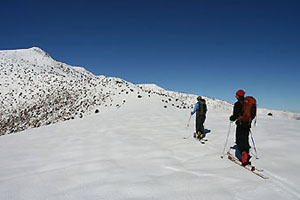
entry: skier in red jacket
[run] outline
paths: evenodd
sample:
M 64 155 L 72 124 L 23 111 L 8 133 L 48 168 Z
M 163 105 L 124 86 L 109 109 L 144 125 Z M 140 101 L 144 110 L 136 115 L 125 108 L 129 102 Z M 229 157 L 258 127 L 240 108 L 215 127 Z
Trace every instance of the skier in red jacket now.
M 240 117 L 243 116 L 244 108 L 243 104 L 244 100 L 245 91 L 239 89 L 236 93 L 236 97 L 237 101 L 234 105 L 233 111 L 233 115 L 230 116 L 230 121 L 236 121 L 236 143 L 239 151 L 241 155 L 240 160 L 244 166 L 250 164 L 250 160 L 251 156 L 249 154 L 250 145 L 249 144 L 249 134 L 251 126 L 251 123 L 247 122 L 243 122 Z

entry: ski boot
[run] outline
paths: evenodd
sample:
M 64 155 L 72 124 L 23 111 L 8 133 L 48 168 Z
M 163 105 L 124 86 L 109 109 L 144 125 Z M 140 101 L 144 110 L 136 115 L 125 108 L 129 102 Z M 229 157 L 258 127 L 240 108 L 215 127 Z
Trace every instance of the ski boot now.
M 199 130 L 197 133 L 197 139 L 201 140 L 204 136 Z
M 248 153 L 244 151 L 243 153 L 242 151 L 242 156 L 241 163 L 242 161 L 242 166 L 251 165 L 250 159 L 251 157 Z

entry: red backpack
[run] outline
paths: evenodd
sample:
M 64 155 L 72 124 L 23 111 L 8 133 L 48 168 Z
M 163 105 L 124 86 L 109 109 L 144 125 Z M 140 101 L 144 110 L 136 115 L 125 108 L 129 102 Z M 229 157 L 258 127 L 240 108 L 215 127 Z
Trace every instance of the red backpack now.
M 239 117 L 242 122 L 247 122 L 251 123 L 252 121 L 256 116 L 257 109 L 256 100 L 255 98 L 251 96 L 248 96 L 244 98 L 243 107 L 243 115 Z

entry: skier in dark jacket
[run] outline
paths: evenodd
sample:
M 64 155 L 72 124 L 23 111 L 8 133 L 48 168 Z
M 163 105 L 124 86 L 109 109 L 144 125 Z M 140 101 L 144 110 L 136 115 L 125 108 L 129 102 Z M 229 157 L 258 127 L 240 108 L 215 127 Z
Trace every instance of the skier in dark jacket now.
M 238 90 L 236 93 L 236 97 L 237 101 L 234 105 L 233 111 L 233 115 L 230 116 L 230 121 L 234 122 L 235 120 L 236 122 L 236 143 L 239 151 L 241 155 L 240 159 L 243 165 L 245 165 L 250 164 L 250 160 L 251 156 L 249 154 L 250 145 L 249 144 L 249 134 L 251 126 L 251 123 L 246 122 L 242 122 L 240 119 L 243 114 L 244 108 L 243 104 L 245 92 L 242 90 Z
M 196 133 L 194 135 L 195 138 L 202 139 L 204 136 L 204 125 L 203 125 L 205 121 L 206 117 L 207 107 L 205 99 L 204 99 L 200 96 L 198 96 L 197 99 L 198 102 L 195 105 L 194 109 L 191 113 L 192 116 L 195 112 L 196 114 Z

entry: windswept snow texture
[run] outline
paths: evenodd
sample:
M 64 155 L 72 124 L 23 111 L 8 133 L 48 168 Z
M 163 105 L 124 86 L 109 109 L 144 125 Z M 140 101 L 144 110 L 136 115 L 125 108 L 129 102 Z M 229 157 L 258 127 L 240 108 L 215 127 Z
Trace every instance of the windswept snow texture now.
M 0 161 L 0 200 L 58 200 L 73 199 L 146 200 L 150 199 L 177 200 L 187 199 L 191 200 L 208 199 L 232 200 L 269 199 L 275 200 L 280 199 L 300 200 L 300 162 L 298 158 L 300 134 L 300 124 L 296 114 L 279 111 L 259 110 L 257 125 L 252 128 L 259 159 L 252 158 L 252 163 L 262 170 L 270 178 L 266 181 L 226 159 L 221 157 L 229 127 L 231 131 L 226 150 L 234 144 L 235 124 L 230 125 L 229 120 L 232 110 L 232 104 L 205 96 L 209 109 L 204 127 L 212 131 L 205 137 L 209 140 L 203 145 L 192 137 L 195 125 L 193 116 L 189 123 L 190 112 L 194 105 L 196 96 L 177 92 L 167 91 L 157 85 L 136 85 L 121 79 L 94 75 L 80 67 L 74 67 L 55 61 L 41 49 L 35 48 L 11 51 L 0 51 L 0 126 Z M 273 117 L 266 115 L 272 112 Z
M 259 159 L 252 158 L 253 163 L 259 168 L 263 168 L 265 174 L 271 178 L 266 181 L 226 159 L 220 159 L 229 126 L 228 117 L 231 111 L 209 110 L 205 127 L 212 131 L 205 137 L 209 140 L 203 145 L 190 136 L 194 129 L 194 117 L 188 126 L 189 111 L 175 108 L 161 109 L 165 103 L 161 101 L 161 96 L 156 96 L 150 99 L 144 98 L 133 98 L 131 103 L 105 113 L 54 124 L 0 137 L 0 200 L 18 200 L 23 199 L 38 200 L 42 199 L 53 200 L 78 199 L 108 199 L 112 200 L 127 199 L 146 200 L 151 199 L 178 200 L 187 199 L 191 200 L 210 199 L 230 200 L 235 199 L 281 199 L 298 200 L 300 196 L 300 171 L 300 162 L 295 152 L 299 152 L 300 128 L 299 121 L 291 119 L 280 119 L 261 116 L 257 126 L 252 129 L 258 153 Z M 234 144 L 234 125 L 232 125 L 227 149 Z

